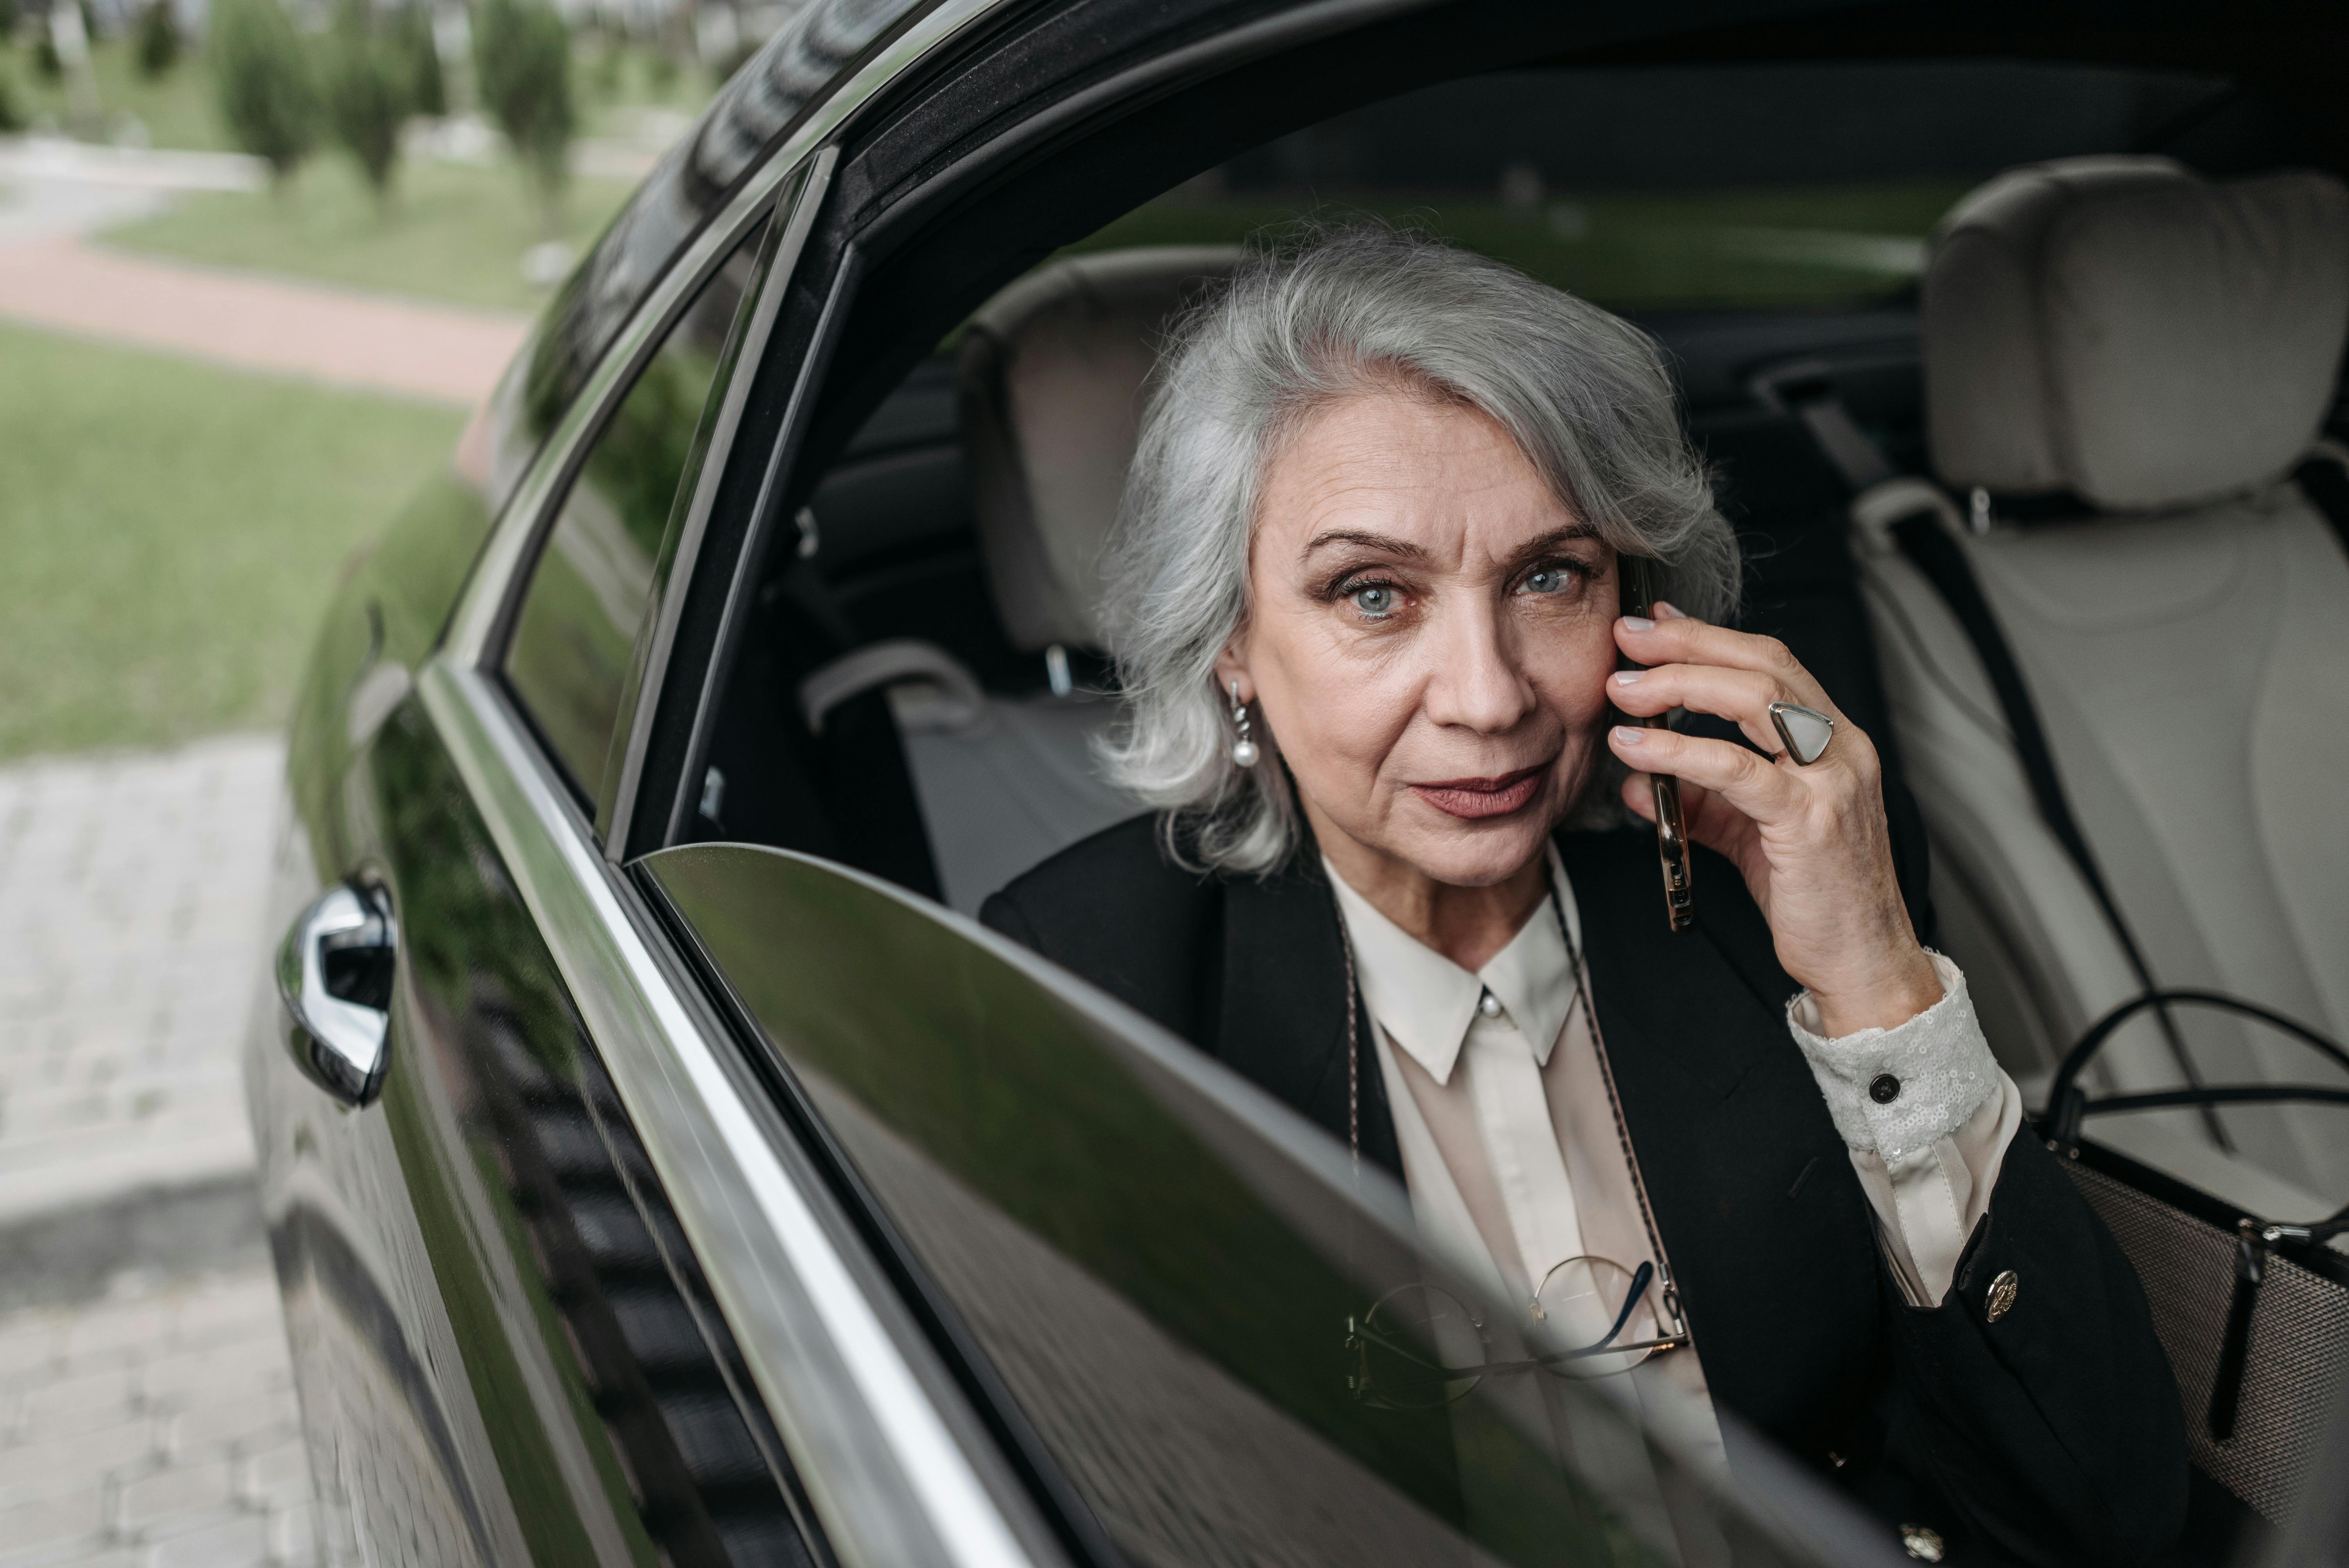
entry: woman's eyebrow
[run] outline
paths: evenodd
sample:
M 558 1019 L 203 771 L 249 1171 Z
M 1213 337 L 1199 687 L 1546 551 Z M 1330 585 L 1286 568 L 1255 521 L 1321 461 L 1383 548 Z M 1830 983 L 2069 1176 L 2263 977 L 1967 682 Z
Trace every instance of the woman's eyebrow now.
M 1430 552 L 1422 546 L 1406 540 L 1358 531 L 1331 531 L 1317 535 L 1308 542 L 1300 552 L 1300 559 L 1308 558 L 1316 552 L 1327 546 L 1345 544 L 1374 550 L 1413 562 L 1423 562 L 1431 559 Z
M 1518 566 L 1526 565 L 1571 542 L 1599 538 L 1599 531 L 1589 522 L 1577 522 L 1552 531 L 1526 543 L 1514 554 L 1514 563 Z

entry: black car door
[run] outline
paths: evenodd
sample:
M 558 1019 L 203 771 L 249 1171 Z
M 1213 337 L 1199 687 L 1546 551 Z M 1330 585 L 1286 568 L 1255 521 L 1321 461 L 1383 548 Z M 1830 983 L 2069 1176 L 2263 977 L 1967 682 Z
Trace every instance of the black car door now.
M 499 765 L 533 740 L 566 798 L 550 803 L 585 839 L 672 505 L 691 491 L 784 229 L 809 186 L 805 164 L 749 189 L 651 298 L 572 407 L 537 415 L 553 428 L 501 527 L 549 521 L 514 622 L 505 675 L 517 707 L 491 695 L 510 754 L 486 758 L 471 700 L 492 690 L 477 673 L 458 699 L 411 612 L 449 574 L 450 547 L 484 522 L 480 498 L 445 482 L 427 494 L 346 592 L 328 622 L 294 742 L 295 809 L 281 847 L 277 905 L 288 926 L 278 975 L 295 1019 L 266 1010 L 249 1056 L 266 1198 L 330 1553 L 338 1560 L 422 1563 L 805 1563 L 823 1556 L 796 1475 L 665 1182 L 548 941 L 527 868 L 498 832 Z M 543 335 L 516 374 L 526 389 L 550 350 Z

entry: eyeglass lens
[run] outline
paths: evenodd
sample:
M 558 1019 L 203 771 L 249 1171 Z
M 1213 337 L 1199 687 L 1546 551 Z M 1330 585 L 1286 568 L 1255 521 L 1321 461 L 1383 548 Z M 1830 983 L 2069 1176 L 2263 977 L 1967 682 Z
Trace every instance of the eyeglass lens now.
M 1421 1408 L 1450 1403 L 1466 1395 L 1484 1376 L 1544 1369 L 1560 1376 L 1601 1377 L 1627 1371 L 1651 1357 L 1665 1336 L 1655 1319 L 1652 1263 L 1633 1271 L 1605 1258 L 1587 1256 L 1565 1260 L 1547 1272 L 1531 1305 L 1530 1316 L 1568 1349 L 1547 1351 L 1537 1358 L 1494 1360 L 1483 1322 L 1456 1297 L 1436 1286 L 1401 1286 L 1380 1299 L 1359 1323 L 1350 1325 L 1350 1382 L 1357 1398 L 1397 1408 Z

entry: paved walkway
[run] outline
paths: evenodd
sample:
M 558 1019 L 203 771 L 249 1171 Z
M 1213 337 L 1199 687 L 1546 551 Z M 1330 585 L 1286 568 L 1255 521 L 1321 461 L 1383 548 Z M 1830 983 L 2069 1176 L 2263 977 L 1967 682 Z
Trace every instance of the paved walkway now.
M 0 1227 L 39 1214 L 119 1200 L 152 1184 L 184 1186 L 252 1172 L 254 1155 L 245 1119 L 235 1044 L 263 973 L 263 920 L 282 743 L 273 738 L 228 738 L 160 755 L 39 760 L 0 769 Z
M 0 1565 L 71 1563 L 125 1568 L 221 1568 L 315 1563 L 311 1488 L 286 1358 L 283 1316 L 274 1280 L 265 1267 L 123 1292 L 95 1304 L 36 1308 L 0 1316 Z
M 262 930 L 283 747 L 276 738 L 233 736 L 160 754 L 35 760 L 0 769 L 0 1568 L 52 1563 L 246 1565 L 311 1561 L 309 1490 L 295 1420 L 282 1317 L 261 1239 L 238 1057 L 249 1007 L 263 991 L 269 934 Z
M 115 253 L 87 243 L 85 234 L 149 211 L 183 190 L 247 189 L 259 175 L 254 160 L 231 155 L 98 149 L 56 139 L 19 139 L 0 146 L 0 317 L 138 346 L 190 354 L 214 361 L 338 385 L 470 406 L 490 390 L 524 337 L 527 324 L 519 317 L 370 295 L 354 291 Z
M 171 349 L 245 367 L 299 376 L 331 384 L 470 405 L 487 393 L 523 342 L 526 325 L 513 318 L 378 298 L 335 289 L 169 263 L 102 251 L 70 234 L 0 246 L 0 316 L 136 346 Z

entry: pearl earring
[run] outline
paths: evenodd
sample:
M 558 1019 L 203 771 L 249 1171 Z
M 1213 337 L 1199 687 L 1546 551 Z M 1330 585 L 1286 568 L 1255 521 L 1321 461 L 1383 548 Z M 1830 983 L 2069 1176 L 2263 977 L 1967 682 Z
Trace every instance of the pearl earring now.
M 1258 748 L 1250 738 L 1251 720 L 1246 706 L 1240 701 L 1238 683 L 1234 679 L 1229 688 L 1233 705 L 1232 716 L 1237 735 L 1230 752 L 1231 759 L 1236 766 L 1245 769 L 1253 767 L 1258 758 Z

